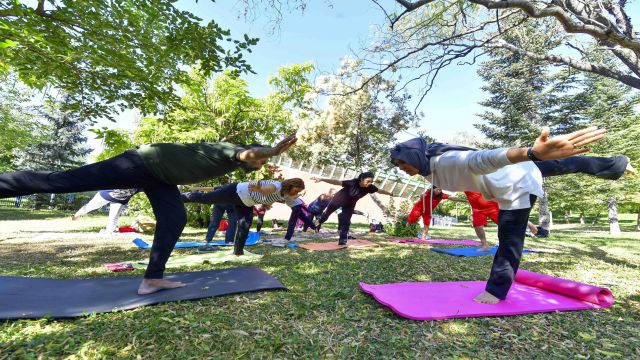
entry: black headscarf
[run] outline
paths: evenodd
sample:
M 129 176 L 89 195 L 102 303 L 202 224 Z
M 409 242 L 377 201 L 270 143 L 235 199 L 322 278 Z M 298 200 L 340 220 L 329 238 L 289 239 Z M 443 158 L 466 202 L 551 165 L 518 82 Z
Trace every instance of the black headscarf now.
M 427 176 L 431 174 L 430 165 L 430 157 L 440 155 L 447 151 L 454 150 L 465 151 L 477 149 L 457 145 L 445 144 L 436 142 L 429 144 L 426 143 L 425 139 L 418 137 L 396 145 L 395 147 L 390 150 L 390 155 L 392 160 L 401 160 L 418 169 L 420 175 Z

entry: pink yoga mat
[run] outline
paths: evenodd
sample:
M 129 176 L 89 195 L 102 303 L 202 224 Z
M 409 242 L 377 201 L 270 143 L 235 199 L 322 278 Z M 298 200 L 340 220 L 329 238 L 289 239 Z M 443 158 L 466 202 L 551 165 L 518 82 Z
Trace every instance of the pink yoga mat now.
M 354 240 L 349 240 L 347 245 L 338 245 L 337 242 L 311 243 L 299 244 L 299 247 L 309 250 L 314 251 L 329 251 L 342 249 L 347 248 L 357 248 L 355 249 L 366 247 L 377 246 L 379 245 L 375 243 L 367 240 Z
M 478 246 L 481 244 L 479 241 L 469 240 L 456 240 L 436 239 L 424 240 L 412 238 L 405 239 L 390 239 L 389 241 L 397 243 L 425 244 L 438 244 L 461 245 L 465 245 Z
M 486 281 L 436 282 L 429 283 L 425 282 L 398 283 L 375 285 L 360 283 L 361 290 L 371 295 L 379 302 L 403 317 L 414 320 L 433 320 L 455 318 L 514 315 L 532 313 L 607 308 L 614 304 L 614 297 L 608 289 L 532 272 L 520 269 L 517 274 L 516 279 L 506 299 L 494 305 L 476 303 L 473 298 L 484 290 Z

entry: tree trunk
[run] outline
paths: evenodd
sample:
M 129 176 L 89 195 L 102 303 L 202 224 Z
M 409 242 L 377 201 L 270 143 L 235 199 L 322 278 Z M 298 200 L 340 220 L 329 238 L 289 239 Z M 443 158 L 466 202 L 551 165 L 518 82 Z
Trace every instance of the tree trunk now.
M 617 211 L 617 200 L 614 194 L 609 197 L 608 204 L 609 221 L 610 227 L 610 234 L 617 235 L 621 234 L 621 231 L 619 225 Z
M 551 224 L 551 215 L 548 206 L 548 193 L 545 185 L 544 190 L 544 195 L 539 200 L 539 226 L 546 230 L 550 230 Z

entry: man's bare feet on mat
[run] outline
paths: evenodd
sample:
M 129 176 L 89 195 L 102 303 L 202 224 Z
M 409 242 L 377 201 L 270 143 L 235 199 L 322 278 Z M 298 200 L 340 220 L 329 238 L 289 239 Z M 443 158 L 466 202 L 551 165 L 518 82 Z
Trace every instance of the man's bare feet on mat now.
M 634 176 L 638 174 L 638 171 L 632 166 L 630 161 L 628 157 L 627 156 L 628 163 L 625 169 L 625 173 L 628 174 L 629 174 Z
M 139 287 L 138 291 L 138 295 L 144 295 L 154 293 L 161 290 L 178 288 L 186 286 L 186 284 L 181 282 L 170 281 L 162 279 L 143 279 L 143 280 Z
M 488 250 L 491 249 L 487 246 L 483 246 L 479 248 L 478 247 L 477 251 L 482 252 L 490 251 Z
M 491 294 L 485 291 L 480 294 L 473 299 L 478 303 L 489 304 L 497 304 L 500 300 Z

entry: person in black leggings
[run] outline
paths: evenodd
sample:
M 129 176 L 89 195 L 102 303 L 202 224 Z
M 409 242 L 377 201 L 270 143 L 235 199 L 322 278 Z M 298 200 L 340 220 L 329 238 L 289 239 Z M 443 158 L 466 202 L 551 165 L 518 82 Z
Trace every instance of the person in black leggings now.
M 310 178 L 316 182 L 324 182 L 335 185 L 341 185 L 342 187 L 335 195 L 320 217 L 317 229 L 319 229 L 322 223 L 326 222 L 329 216 L 339 208 L 343 208 L 341 212 L 338 216 L 339 221 L 338 225 L 339 231 L 339 245 L 345 245 L 347 244 L 350 225 L 355 206 L 357 201 L 368 194 L 377 193 L 393 196 L 391 192 L 377 188 L 373 183 L 374 174 L 370 172 L 364 172 L 354 179 L 341 181 L 337 180 L 320 178 Z
M 299 219 L 303 222 L 305 231 L 309 228 L 316 230 L 316 226 L 313 222 L 308 216 L 306 206 L 301 199 L 297 199 L 295 203 L 291 208 L 291 214 L 288 222 L 288 226 L 284 238 L 287 241 L 291 241 L 294 233 L 296 225 Z
M 129 150 L 118 156 L 99 162 L 66 171 L 55 172 L 37 171 L 22 171 L 0 174 L 0 198 L 12 197 L 37 193 L 62 193 L 92 191 L 110 189 L 142 188 L 149 199 L 156 218 L 156 227 L 148 265 L 143 280 L 138 289 L 138 294 L 143 295 L 166 289 L 186 286 L 185 283 L 163 280 L 165 265 L 186 223 L 186 213 L 177 185 L 193 184 L 218 177 L 240 168 L 251 171 L 261 168 L 269 157 L 281 154 L 298 141 L 295 134 L 287 137 L 274 147 L 262 147 L 258 144 L 248 145 L 239 145 L 228 143 L 205 143 L 183 144 L 165 143 L 144 145 L 134 150 Z
M 620 168 L 632 170 L 628 158 L 622 156 L 610 160 L 599 160 L 591 161 L 579 156 L 574 156 L 590 151 L 581 147 L 602 139 L 607 131 L 591 127 L 568 134 L 550 138 L 550 129 L 545 127 L 531 148 L 503 148 L 487 150 L 478 150 L 456 145 L 436 143 L 428 144 L 424 138 L 416 138 L 396 145 L 390 152 L 392 163 L 409 175 L 421 175 L 427 177 L 433 185 L 451 191 L 472 191 L 481 192 L 487 199 L 496 201 L 499 205 L 498 224 L 499 245 L 493 261 L 491 272 L 484 291 L 473 298 L 477 302 L 487 304 L 495 304 L 505 299 L 514 279 L 519 267 L 529 215 L 537 196 L 543 196 L 542 181 L 543 176 L 554 176 L 573 172 L 580 168 L 600 177 L 614 179 L 622 175 Z M 569 157 L 574 160 L 561 160 Z

